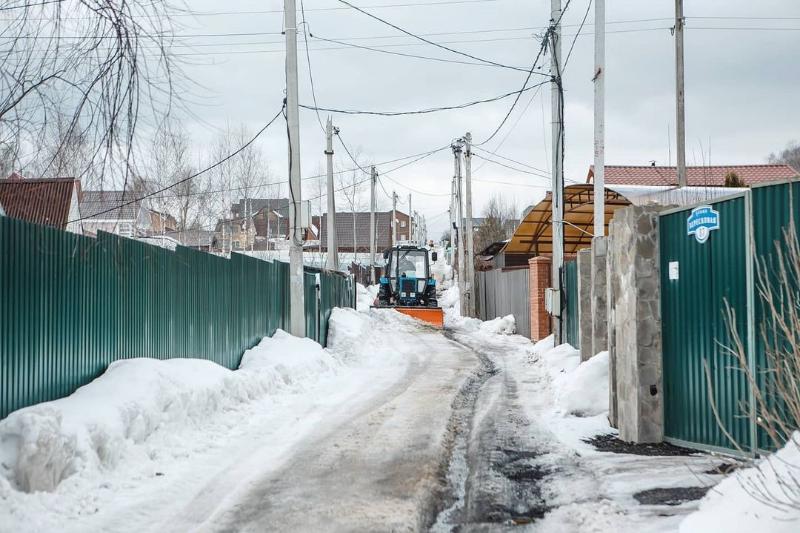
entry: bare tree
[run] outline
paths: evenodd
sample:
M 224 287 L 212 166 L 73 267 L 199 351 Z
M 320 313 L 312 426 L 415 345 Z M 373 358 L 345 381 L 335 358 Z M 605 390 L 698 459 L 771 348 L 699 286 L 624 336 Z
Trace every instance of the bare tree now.
M 769 163 L 780 163 L 787 164 L 800 174 L 800 142 L 792 141 L 788 143 L 786 148 L 778 153 L 772 153 L 768 159 Z
M 77 141 L 85 148 L 86 162 L 79 178 L 92 170 L 102 176 L 110 171 L 126 180 L 132 169 L 139 122 L 144 119 L 155 119 L 168 113 L 175 102 L 173 84 L 178 69 L 167 51 L 174 32 L 171 21 L 176 8 L 166 0 L 109 2 L 105 0 L 64 0 L 40 2 L 3 2 L 3 19 L 0 24 L 4 45 L 0 60 L 0 144 L 17 143 L 30 160 L 39 157 L 40 148 L 48 144 L 46 136 L 56 130 L 61 138 L 37 166 L 49 175 L 68 145 Z M 47 127 L 53 120 L 61 120 L 60 127 Z
M 516 205 L 512 202 L 507 201 L 504 197 L 497 195 L 491 197 L 483 211 L 484 219 L 476 231 L 474 244 L 476 253 L 495 242 L 502 241 L 508 239 L 508 229 L 511 222 L 516 219 L 517 211 Z
M 360 148 L 356 148 L 352 154 L 353 158 L 357 163 L 358 168 L 350 168 L 339 171 L 337 180 L 338 184 L 337 189 L 340 193 L 344 201 L 344 205 L 349 209 L 352 214 L 353 234 L 353 245 L 354 261 L 357 262 L 358 252 L 356 213 L 364 208 L 363 192 L 368 187 L 369 175 L 366 171 L 370 165 L 368 162 L 362 160 Z
M 230 172 L 232 172 L 231 180 L 237 193 L 232 196 L 244 199 L 244 209 L 242 213 L 248 238 L 253 231 L 253 218 L 256 214 L 252 205 L 252 199 L 262 197 L 269 179 L 268 167 L 261 150 L 256 144 L 250 144 L 239 153 L 232 161 Z M 236 146 L 243 146 L 254 136 L 243 123 L 232 136 Z M 250 241 L 250 246 L 252 251 L 255 238 Z

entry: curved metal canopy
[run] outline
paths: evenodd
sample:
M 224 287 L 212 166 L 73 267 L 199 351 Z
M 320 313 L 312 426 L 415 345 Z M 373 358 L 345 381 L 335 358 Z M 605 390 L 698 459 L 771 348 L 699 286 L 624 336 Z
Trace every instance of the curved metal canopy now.
M 563 194 L 564 198 L 564 254 L 573 254 L 582 249 L 590 247 L 593 236 L 594 214 L 594 184 L 576 184 L 565 187 Z M 504 250 L 505 254 L 521 254 L 531 256 L 552 254 L 552 194 L 548 192 L 545 198 L 531 210 L 517 228 L 512 238 Z M 608 224 L 617 209 L 631 205 L 631 202 L 622 195 L 610 189 L 605 189 L 605 227 L 604 234 L 608 233 Z

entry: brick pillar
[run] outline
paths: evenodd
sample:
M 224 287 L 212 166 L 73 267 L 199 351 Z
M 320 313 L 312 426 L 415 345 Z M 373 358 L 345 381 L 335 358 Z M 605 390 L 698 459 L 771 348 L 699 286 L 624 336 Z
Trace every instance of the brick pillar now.
M 535 341 L 540 340 L 548 336 L 551 332 L 551 326 L 550 317 L 545 308 L 545 289 L 551 286 L 551 258 L 544 256 L 538 256 L 533 258 L 529 259 L 529 273 L 531 338 Z

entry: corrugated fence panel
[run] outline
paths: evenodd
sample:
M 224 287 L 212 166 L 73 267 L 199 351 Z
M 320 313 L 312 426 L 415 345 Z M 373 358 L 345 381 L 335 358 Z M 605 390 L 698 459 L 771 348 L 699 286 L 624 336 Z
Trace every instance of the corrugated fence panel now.
M 688 209 L 663 215 L 659 218 L 662 306 L 663 372 L 665 435 L 672 439 L 705 447 L 735 449 L 735 444 L 725 434 L 726 430 L 745 450 L 750 446 L 751 428 L 748 414 L 741 409 L 749 394 L 746 376 L 734 357 L 727 353 L 725 347 L 731 345 L 725 311 L 727 302 L 736 313 L 736 326 L 745 344 L 747 340 L 747 261 L 745 197 L 712 203 L 719 213 L 720 229 L 712 231 L 706 243 L 699 243 L 693 235 L 687 235 L 687 218 L 692 212 Z M 670 279 L 670 265 L 677 262 L 678 279 Z M 724 430 L 720 427 L 713 409 L 718 411 Z
M 478 294 L 476 300 L 478 317 L 482 320 L 489 320 L 511 314 L 515 319 L 518 334 L 530 337 L 529 284 L 529 274 L 527 269 L 502 270 L 496 270 L 476 272 Z
M 65 396 L 98 376 L 115 360 L 136 357 L 160 358 L 189 357 L 212 360 L 230 369 L 237 368 L 243 352 L 279 328 L 287 329 L 289 321 L 289 264 L 266 262 L 236 254 L 230 259 L 180 247 L 174 252 L 137 241 L 101 233 L 94 239 L 0 216 L 0 419 L 20 407 Z M 307 271 L 306 311 L 310 336 L 324 343 L 331 309 L 336 306 L 354 307 L 351 281 L 343 276 L 321 272 L 322 302 L 316 297 L 316 271 Z
M 764 332 L 771 345 L 774 341 L 768 319 L 771 312 L 759 296 L 759 287 L 769 287 L 775 297 L 779 297 L 782 288 L 778 272 L 781 261 L 778 248 L 785 254 L 788 250 L 785 232 L 791 230 L 797 235 L 800 231 L 800 182 L 752 188 L 753 218 L 753 234 L 757 263 L 755 279 L 755 336 L 754 340 L 755 356 L 760 388 L 771 407 L 776 407 L 775 387 L 768 382 L 770 364 L 766 354 L 765 340 L 762 334 L 762 325 L 766 326 Z M 763 429 L 759 427 L 758 440 L 758 448 L 764 450 L 773 450 L 775 445 Z M 788 290 L 797 293 L 799 287 L 793 287 Z M 784 265 L 789 259 L 784 255 L 783 259 Z

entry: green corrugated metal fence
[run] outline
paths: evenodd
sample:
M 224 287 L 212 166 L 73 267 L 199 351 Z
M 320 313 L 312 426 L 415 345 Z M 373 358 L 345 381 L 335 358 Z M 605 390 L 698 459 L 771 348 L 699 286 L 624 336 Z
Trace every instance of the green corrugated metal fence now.
M 746 198 L 744 194 L 735 198 L 708 204 L 719 212 L 720 228 L 711 232 L 707 241 L 700 244 L 693 235 L 687 235 L 687 218 L 691 213 L 691 207 L 660 216 L 660 257 L 662 297 L 662 320 L 665 435 L 674 440 L 709 447 L 732 449 L 736 448 L 718 424 L 712 406 L 716 406 L 722 424 L 740 446 L 749 448 L 751 437 L 750 412 L 743 412 L 743 401 L 749 399 L 749 389 L 745 374 L 725 348 L 731 344 L 725 313 L 725 301 L 735 311 L 737 328 L 746 343 L 748 308 L 748 240 Z M 670 279 L 670 263 L 677 264 L 677 279 Z
M 767 334 L 767 341 L 774 343 L 771 328 L 765 327 L 762 334 L 762 324 L 769 325 L 769 311 L 759 296 L 759 282 L 766 283 L 777 297 L 781 292 L 778 270 L 779 262 L 778 248 L 786 252 L 787 248 L 784 231 L 791 229 L 796 235 L 800 234 L 800 182 L 773 185 L 753 187 L 752 191 L 753 231 L 753 242 L 757 263 L 761 265 L 755 267 L 755 311 L 754 318 L 755 326 L 753 340 L 751 347 L 754 353 L 754 365 L 758 370 L 759 385 L 765 399 L 772 406 L 777 405 L 774 390 L 768 380 L 770 366 L 765 353 L 765 340 L 763 334 Z M 772 450 L 775 446 L 762 427 L 758 429 L 757 443 L 760 450 Z M 798 287 L 789 287 L 788 293 L 798 294 Z
M 229 259 L 184 248 L 172 251 L 103 233 L 93 239 L 0 216 L 0 418 L 20 407 L 65 396 L 98 376 L 114 360 L 135 357 L 165 358 L 188 357 L 212 360 L 228 368 L 236 368 L 244 351 L 279 328 L 288 329 L 288 264 L 276 262 L 271 263 L 235 254 Z M 337 273 L 314 271 L 306 274 L 306 312 L 309 336 L 325 344 L 328 320 L 333 306 L 354 307 L 352 281 Z M 321 298 L 317 300 L 317 273 L 319 273 Z
M 577 261 L 573 260 L 564 263 L 564 286 L 565 294 L 564 299 L 565 309 L 562 310 L 562 315 L 565 319 L 564 330 L 566 342 L 578 350 L 580 346 L 579 318 L 578 305 L 578 276 Z

